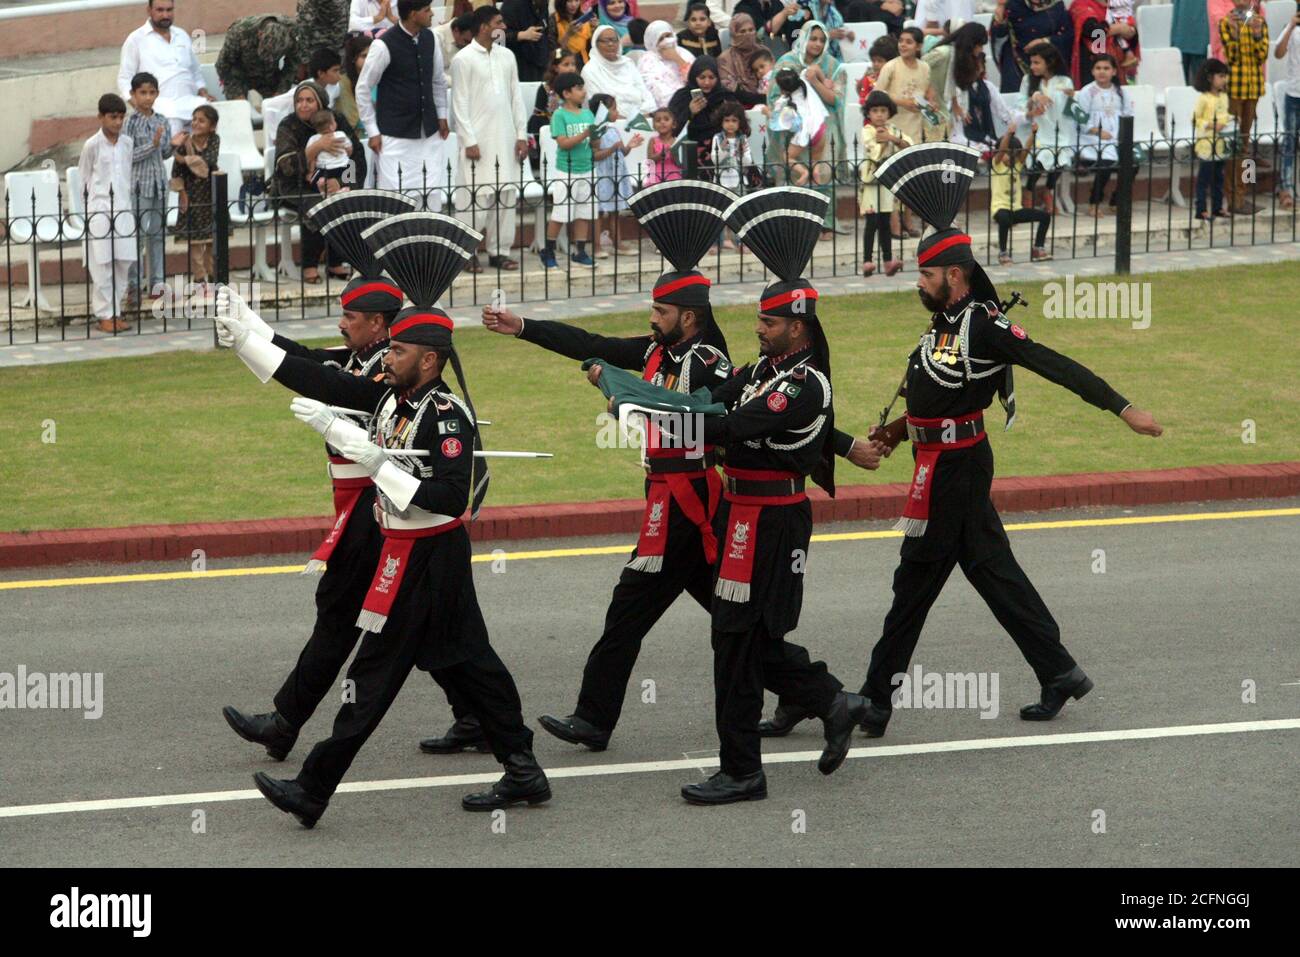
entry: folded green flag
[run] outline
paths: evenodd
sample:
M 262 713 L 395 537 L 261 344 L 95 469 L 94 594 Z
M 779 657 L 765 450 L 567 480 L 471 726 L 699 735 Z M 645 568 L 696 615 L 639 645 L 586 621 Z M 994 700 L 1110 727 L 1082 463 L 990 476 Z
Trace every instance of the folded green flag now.
M 600 364 L 602 369 L 598 384 L 604 396 L 615 400 L 616 405 L 633 404 L 653 411 L 687 413 L 707 415 L 725 415 L 727 410 L 722 403 L 714 402 L 708 389 L 703 387 L 689 394 L 681 393 L 655 385 L 626 370 L 610 366 L 599 359 L 588 359 L 582 363 L 583 371 L 589 370 L 593 365 Z

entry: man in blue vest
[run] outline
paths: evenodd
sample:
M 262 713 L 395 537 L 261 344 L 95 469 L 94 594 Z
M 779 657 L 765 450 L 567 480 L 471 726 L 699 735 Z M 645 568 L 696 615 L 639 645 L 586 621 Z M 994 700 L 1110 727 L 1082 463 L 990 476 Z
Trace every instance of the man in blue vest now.
M 449 174 L 445 143 L 448 133 L 448 92 L 443 59 L 437 39 L 430 28 L 433 18 L 431 0 L 398 0 L 399 23 L 385 31 L 371 47 L 356 86 L 356 99 L 362 124 L 369 131 L 375 131 L 368 144 L 378 156 L 377 186 L 385 190 L 424 191 L 446 187 Z

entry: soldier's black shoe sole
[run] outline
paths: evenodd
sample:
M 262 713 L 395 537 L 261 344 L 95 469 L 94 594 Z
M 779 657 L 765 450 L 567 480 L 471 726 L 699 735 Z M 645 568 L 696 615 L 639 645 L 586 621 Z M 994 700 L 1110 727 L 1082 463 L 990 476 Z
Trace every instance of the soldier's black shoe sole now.
M 595 752 L 603 752 L 608 748 L 609 734 L 598 737 L 593 737 L 579 734 L 575 732 L 566 724 L 550 715 L 544 715 L 539 718 L 539 724 L 552 735 L 568 743 L 582 745 Z
M 269 757 L 277 761 L 284 761 L 296 742 L 297 736 L 291 741 L 287 743 L 269 744 L 264 740 L 252 735 L 241 723 L 244 715 L 232 706 L 225 706 L 222 710 L 223 717 L 235 733 L 248 742 L 264 746 Z
M 1022 707 L 1019 713 L 1022 720 L 1033 721 L 1046 721 L 1055 718 L 1064 707 L 1069 699 L 1079 700 L 1094 688 L 1094 682 L 1085 676 L 1080 682 L 1067 691 L 1053 692 L 1055 699 L 1049 704 L 1039 702 Z
M 492 811 L 525 804 L 531 806 L 547 802 L 552 798 L 552 792 L 548 785 L 545 790 L 537 793 L 502 799 L 491 802 L 471 802 L 471 798 L 476 795 L 468 795 L 462 799 L 462 808 L 467 811 L 476 812 Z
M 765 787 L 761 790 L 732 794 L 721 797 L 707 797 L 697 792 L 691 791 L 688 785 L 681 789 L 681 796 L 688 803 L 698 806 L 715 806 L 739 802 L 763 800 L 769 796 Z

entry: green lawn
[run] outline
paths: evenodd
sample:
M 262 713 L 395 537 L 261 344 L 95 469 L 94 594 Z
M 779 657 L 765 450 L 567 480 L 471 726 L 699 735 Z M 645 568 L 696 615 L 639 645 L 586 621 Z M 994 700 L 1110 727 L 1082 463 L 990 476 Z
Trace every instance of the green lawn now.
M 223 352 L 182 353 L 0 370 L 0 444 L 4 460 L 0 531 L 327 514 L 331 506 L 319 439 L 288 413 L 290 394 L 276 383 L 261 387 L 233 355 Z M 1033 337 L 1087 364 L 1133 401 L 1152 410 L 1167 431 L 1160 440 L 1140 439 L 1116 420 L 1022 369 L 1016 378 L 1020 417 L 1014 431 L 993 436 L 1001 476 L 1289 460 L 1300 457 L 1300 362 L 1288 343 L 1300 299 L 1300 267 L 1286 262 L 1129 278 L 1151 282 L 1151 327 L 1139 331 L 1121 319 L 1044 319 L 1042 288 L 1021 284 L 1033 307 L 1015 313 Z M 598 449 L 596 418 L 603 404 L 572 362 L 530 346 L 475 329 L 456 334 L 480 414 L 496 423 L 486 430 L 489 447 L 556 452 L 553 461 L 496 461 L 489 505 L 638 497 L 642 478 L 633 451 Z M 827 298 L 818 305 L 832 345 L 837 422 L 862 435 L 890 396 L 925 318 L 914 294 Z M 728 308 L 719 315 L 739 363 L 753 356 L 752 308 Z M 910 456 L 897 456 L 874 474 L 842 467 L 840 483 L 906 481 Z M 595 332 L 640 334 L 644 317 L 625 314 L 589 320 Z M 1242 422 L 1256 422 L 1256 443 L 1242 443 Z M 56 442 L 41 441 L 46 419 L 55 422 Z M 991 424 L 1002 418 L 995 402 Z

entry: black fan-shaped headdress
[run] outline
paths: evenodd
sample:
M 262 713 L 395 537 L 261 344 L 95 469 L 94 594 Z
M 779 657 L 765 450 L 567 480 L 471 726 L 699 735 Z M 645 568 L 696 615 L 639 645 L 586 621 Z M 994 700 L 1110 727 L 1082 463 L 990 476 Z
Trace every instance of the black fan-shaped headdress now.
M 419 212 L 399 215 L 370 227 L 362 235 L 372 249 L 376 262 L 394 279 L 414 305 L 400 312 L 390 327 L 390 339 L 446 350 L 474 424 L 473 448 L 477 451 L 483 448 L 476 415 L 458 354 L 452 346 L 453 320 L 434 304 L 470 261 L 483 236 L 459 220 L 442 214 Z M 490 476 L 485 460 L 475 455 L 472 476 L 471 515 L 476 516 L 487 489 Z
M 944 230 L 954 222 L 964 203 L 977 169 L 980 152 L 970 147 L 944 142 L 917 144 L 903 149 L 880 165 L 876 171 L 876 179 L 936 230 Z
M 656 184 L 641 190 L 628 199 L 629 206 L 658 249 L 674 268 L 656 280 L 652 293 L 654 301 L 705 311 L 703 341 L 726 352 L 725 340 L 712 315 L 709 296 L 710 280 L 696 270 L 697 265 L 717 238 L 723 227 L 723 217 L 735 197 L 730 191 L 714 183 L 692 180 L 679 180 Z
M 395 312 L 401 308 L 403 297 L 400 289 L 382 279 L 383 270 L 375 260 L 372 250 L 362 237 L 362 233 L 369 227 L 390 217 L 415 210 L 417 203 L 399 193 L 379 190 L 355 190 L 338 193 L 313 205 L 306 216 L 340 258 L 358 271 L 359 275 L 349 282 L 339 297 L 343 308 L 359 312 Z
M 751 250 L 778 279 L 764 290 L 759 305 L 759 313 L 804 321 L 810 332 L 813 366 L 829 378 L 831 371 L 829 345 L 816 314 L 817 291 L 802 275 L 810 260 L 821 233 L 830 202 L 822 193 L 798 187 L 778 187 L 751 194 L 734 202 L 726 214 L 726 225 L 735 232 L 737 240 Z M 812 479 L 834 496 L 833 410 L 825 426 L 821 463 L 813 470 Z

